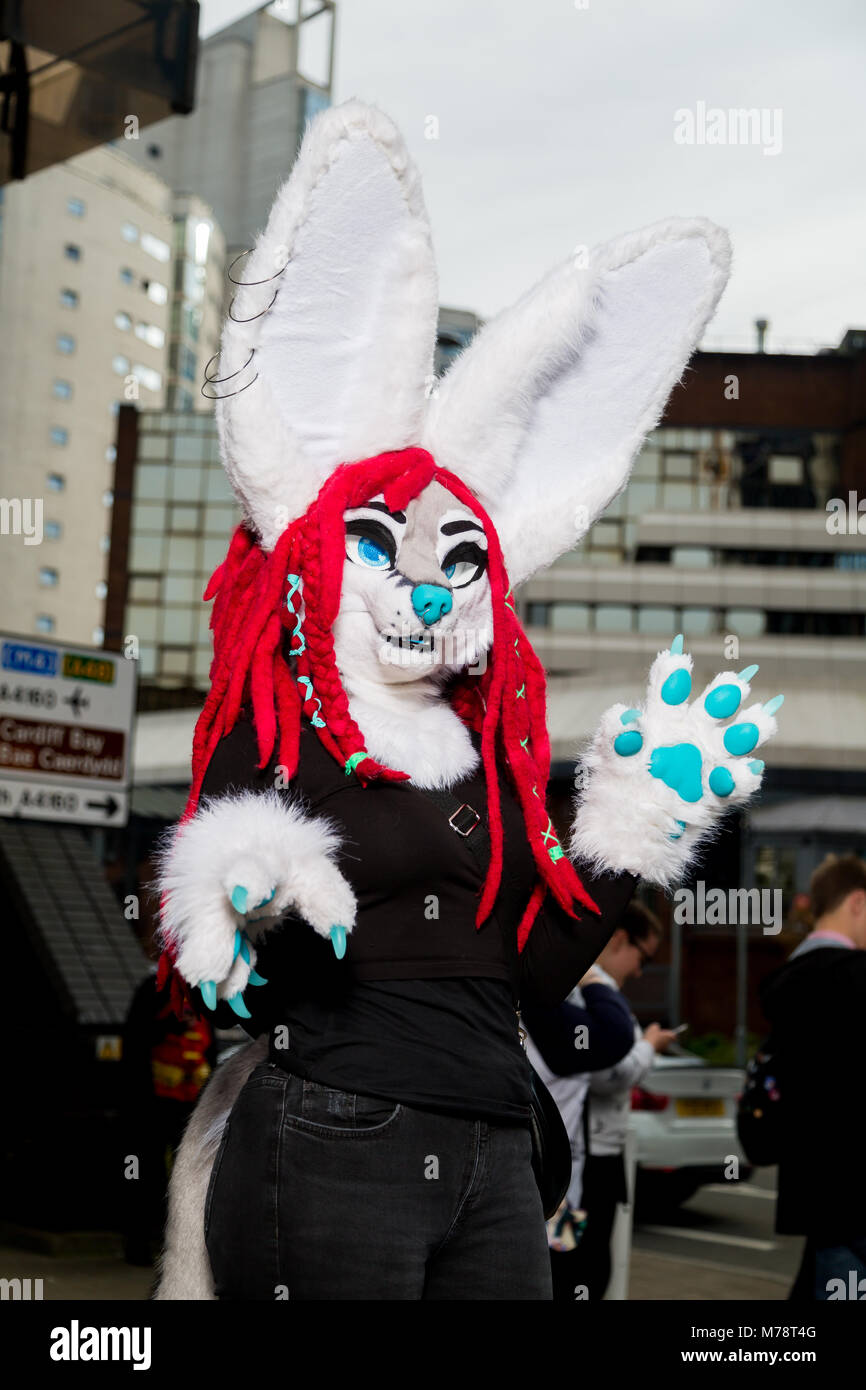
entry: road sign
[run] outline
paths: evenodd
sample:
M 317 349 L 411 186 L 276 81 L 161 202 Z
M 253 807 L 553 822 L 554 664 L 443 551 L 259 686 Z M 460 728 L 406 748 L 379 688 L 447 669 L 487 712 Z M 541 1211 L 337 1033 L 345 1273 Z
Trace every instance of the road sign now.
M 128 814 L 132 724 L 135 704 L 136 663 L 119 655 L 76 645 L 58 645 L 0 633 L 0 815 L 107 826 L 127 824 Z

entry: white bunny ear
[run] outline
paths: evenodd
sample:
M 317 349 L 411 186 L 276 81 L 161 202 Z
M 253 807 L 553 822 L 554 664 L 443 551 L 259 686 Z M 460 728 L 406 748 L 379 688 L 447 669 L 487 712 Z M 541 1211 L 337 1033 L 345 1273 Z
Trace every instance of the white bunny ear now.
M 210 372 L 225 466 L 242 506 L 266 549 L 271 549 L 289 521 L 302 513 L 338 464 L 418 443 L 423 419 L 426 380 L 432 376 L 437 314 L 437 283 L 428 222 L 418 177 L 395 125 L 378 110 L 353 101 L 323 112 L 308 129 L 290 177 L 276 198 L 266 228 L 249 257 L 236 265 L 232 277 L 242 281 L 224 328 L 219 363 Z
M 627 483 L 635 455 L 647 433 L 655 426 L 717 303 L 728 276 L 731 251 L 726 233 L 705 219 L 673 219 L 624 236 L 594 251 L 583 268 L 575 258 L 557 268 L 516 304 L 488 324 L 443 380 L 431 401 L 423 442 L 440 465 L 456 473 L 477 493 L 497 525 L 510 578 L 516 584 L 572 547 Z

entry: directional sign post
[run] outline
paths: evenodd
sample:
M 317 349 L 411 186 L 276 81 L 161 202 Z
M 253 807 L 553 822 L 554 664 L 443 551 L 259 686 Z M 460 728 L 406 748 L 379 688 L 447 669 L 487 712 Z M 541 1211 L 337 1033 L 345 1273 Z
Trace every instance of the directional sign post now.
M 117 654 L 80 646 L 48 644 L 28 638 L 0 634 L 0 816 L 111 826 L 125 826 L 128 816 L 132 723 L 135 705 L 136 663 Z

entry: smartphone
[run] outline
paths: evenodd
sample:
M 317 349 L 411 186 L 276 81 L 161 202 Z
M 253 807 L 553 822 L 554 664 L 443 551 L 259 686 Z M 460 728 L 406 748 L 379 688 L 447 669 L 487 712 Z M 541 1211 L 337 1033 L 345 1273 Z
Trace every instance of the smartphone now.
M 688 1023 L 683 1023 L 673 1030 L 675 1034 L 679 1034 L 687 1030 L 689 1027 Z

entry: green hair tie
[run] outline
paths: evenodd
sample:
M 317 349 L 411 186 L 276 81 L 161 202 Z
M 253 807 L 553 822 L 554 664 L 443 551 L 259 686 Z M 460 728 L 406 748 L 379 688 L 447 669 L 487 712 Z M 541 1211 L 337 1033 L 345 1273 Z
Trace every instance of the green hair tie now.
M 356 770 L 359 763 L 363 761 L 369 756 L 366 750 L 362 750 L 351 755 L 347 760 L 345 764 L 345 772 L 348 777 Z
M 564 852 L 560 845 L 557 844 L 549 849 L 548 852 L 553 863 L 564 857 Z

